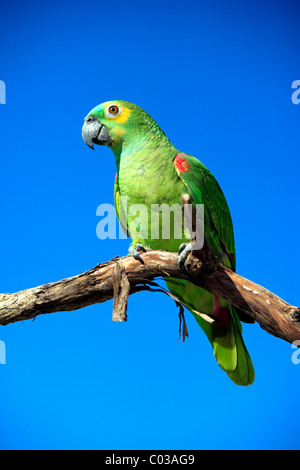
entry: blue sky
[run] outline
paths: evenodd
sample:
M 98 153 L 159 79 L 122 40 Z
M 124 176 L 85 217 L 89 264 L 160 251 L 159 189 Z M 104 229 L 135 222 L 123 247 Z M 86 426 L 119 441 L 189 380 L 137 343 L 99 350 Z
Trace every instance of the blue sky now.
M 176 147 L 199 158 L 215 175 L 224 191 L 231 211 L 235 230 L 238 272 L 272 291 L 294 305 L 299 305 L 299 207 L 299 140 L 300 106 L 292 103 L 292 82 L 300 78 L 299 55 L 299 9 L 294 1 L 207 2 L 206 1 L 156 2 L 26 2 L 2 3 L 0 24 L 1 78 L 6 84 L 6 105 L 0 105 L 1 132 L 0 147 L 1 201 L 0 292 L 13 292 L 77 274 L 113 257 L 127 254 L 129 240 L 99 240 L 96 235 L 96 209 L 100 203 L 113 203 L 114 159 L 110 149 L 97 147 L 93 153 L 81 140 L 83 117 L 97 104 L 112 99 L 124 99 L 140 105 L 156 120 Z M 300 386 L 300 365 L 293 365 L 291 345 L 266 333 L 257 325 L 244 325 L 244 337 L 256 369 L 256 382 L 246 389 L 235 386 L 215 363 L 210 346 L 191 315 L 186 314 L 190 337 L 184 344 L 178 342 L 178 312 L 172 301 L 161 294 L 141 293 L 130 297 L 127 323 L 116 324 L 111 321 L 112 301 L 71 312 L 37 316 L 36 320 L 0 327 L 0 339 L 6 343 L 6 365 L 0 365 L 0 448 L 7 449 L 299 449 L 299 439 L 295 425 L 300 420 L 300 412 L 294 401 Z

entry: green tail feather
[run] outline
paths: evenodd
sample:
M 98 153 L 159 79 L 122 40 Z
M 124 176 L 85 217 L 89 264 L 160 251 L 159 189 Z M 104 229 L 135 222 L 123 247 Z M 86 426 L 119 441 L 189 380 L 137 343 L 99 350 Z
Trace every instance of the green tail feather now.
M 228 375 L 232 381 L 238 385 L 248 386 L 254 382 L 255 376 L 254 368 L 249 354 L 242 338 L 242 326 L 235 310 L 232 306 L 229 306 L 231 314 L 231 319 L 230 326 L 227 330 L 225 336 L 214 336 L 212 343 L 214 348 L 214 355 L 219 365 Z
M 242 333 L 242 329 L 240 321 L 234 308 L 230 306 L 233 322 L 235 326 L 235 336 L 237 355 L 237 366 L 235 370 L 227 375 L 237 384 L 246 386 L 251 385 L 254 381 L 255 377 L 255 373 L 252 361 L 243 340 Z
M 233 322 L 230 322 L 229 326 L 230 327 L 226 329 L 226 333 L 222 332 L 223 334 L 218 335 L 214 334 L 215 327 L 212 325 L 213 334 L 213 338 L 212 343 L 214 350 L 214 356 L 218 363 L 221 368 L 226 372 L 232 372 L 236 370 L 238 360 L 237 355 L 237 351 L 235 337 L 235 331 Z

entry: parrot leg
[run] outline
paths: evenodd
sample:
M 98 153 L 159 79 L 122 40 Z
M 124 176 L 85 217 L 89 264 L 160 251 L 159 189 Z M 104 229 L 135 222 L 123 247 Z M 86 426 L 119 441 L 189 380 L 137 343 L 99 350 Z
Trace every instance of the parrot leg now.
M 144 262 L 139 254 L 139 250 L 141 252 L 146 252 L 146 250 L 144 246 L 142 244 L 138 243 L 134 246 L 130 246 L 128 251 L 131 256 L 133 256 L 133 258 L 139 261 L 143 264 L 144 264 Z
M 183 271 L 185 270 L 185 266 L 184 265 L 187 258 L 190 253 L 191 253 L 192 249 L 192 244 L 190 243 L 182 243 L 179 248 L 178 253 L 179 257 L 178 262 L 179 268 Z

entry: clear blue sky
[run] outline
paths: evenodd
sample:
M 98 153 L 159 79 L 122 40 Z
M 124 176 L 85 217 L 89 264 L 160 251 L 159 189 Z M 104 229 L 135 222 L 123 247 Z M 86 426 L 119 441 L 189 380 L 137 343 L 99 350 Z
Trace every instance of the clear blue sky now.
M 96 236 L 96 207 L 102 203 L 112 203 L 115 162 L 110 149 L 97 147 L 93 153 L 82 141 L 81 128 L 85 115 L 97 104 L 112 99 L 132 101 L 148 111 L 178 148 L 197 157 L 214 173 L 226 195 L 235 227 L 238 272 L 266 287 L 294 305 L 299 305 L 299 157 L 300 105 L 291 103 L 292 82 L 300 78 L 299 53 L 299 4 L 289 1 L 204 2 L 200 1 L 99 2 L 2 2 L 0 25 L 1 78 L 7 86 L 6 105 L 0 105 L 1 132 L 0 147 L 1 201 L 0 292 L 13 292 L 77 274 L 115 256 L 127 254 L 129 240 L 99 240 Z M 178 311 L 171 300 L 161 294 L 141 293 L 130 297 L 127 323 L 116 324 L 111 321 L 112 301 L 77 311 L 38 316 L 36 320 L 0 327 L 0 339 L 6 343 L 6 364 L 0 366 L 0 449 L 76 448 L 113 449 L 247 449 L 300 448 L 297 427 L 300 417 L 297 400 L 300 384 L 300 365 L 293 365 L 291 345 L 266 333 L 257 325 L 244 325 L 244 336 L 256 370 L 256 382 L 246 389 L 235 386 L 216 364 L 209 343 L 190 314 L 186 315 L 190 336 L 184 344 L 178 342 Z

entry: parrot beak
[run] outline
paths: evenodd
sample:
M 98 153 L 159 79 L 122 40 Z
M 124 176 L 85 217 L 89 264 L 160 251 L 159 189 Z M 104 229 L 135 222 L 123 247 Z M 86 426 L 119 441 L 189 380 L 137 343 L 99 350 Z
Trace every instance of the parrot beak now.
M 82 136 L 84 141 L 90 148 L 94 149 L 93 144 L 102 145 L 108 145 L 112 140 L 112 139 L 106 127 L 98 121 L 98 119 L 93 115 L 89 115 L 85 120 L 84 124 L 82 128 Z

